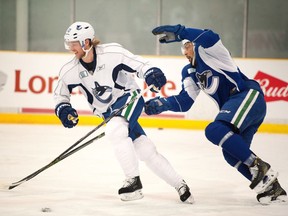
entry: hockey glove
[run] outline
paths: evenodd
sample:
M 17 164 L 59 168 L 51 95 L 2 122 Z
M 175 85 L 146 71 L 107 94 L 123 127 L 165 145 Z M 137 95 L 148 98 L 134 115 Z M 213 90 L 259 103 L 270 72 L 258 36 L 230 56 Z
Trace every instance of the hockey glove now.
M 185 28 L 186 27 L 179 24 L 177 25 L 165 25 L 157 27 L 152 30 L 152 33 L 155 35 L 164 34 L 164 36 L 160 37 L 159 42 L 162 43 L 169 43 L 179 41 L 177 42 L 182 41 L 181 37 L 180 36 L 181 33 Z
M 155 86 L 155 88 L 151 88 L 151 91 L 154 92 L 159 92 L 157 91 L 161 89 L 162 85 L 163 86 L 166 84 L 167 80 L 163 72 L 158 68 L 155 67 L 150 69 L 144 74 L 145 82 L 146 82 L 148 86 L 153 85 Z
M 171 106 L 168 100 L 165 98 L 163 98 L 157 97 L 147 101 L 145 104 L 145 112 L 148 116 L 149 115 L 159 114 L 170 109 L 171 107 Z
M 72 128 L 77 125 L 79 120 L 78 117 L 77 111 L 73 108 L 72 109 L 71 104 L 67 103 L 61 103 L 57 105 L 55 109 L 55 113 L 59 119 L 60 119 L 64 127 L 68 128 Z

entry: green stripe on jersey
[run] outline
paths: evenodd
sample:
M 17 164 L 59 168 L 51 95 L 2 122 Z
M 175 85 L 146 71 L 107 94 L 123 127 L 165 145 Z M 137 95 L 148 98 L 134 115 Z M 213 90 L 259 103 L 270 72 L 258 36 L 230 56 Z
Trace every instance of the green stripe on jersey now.
M 250 90 L 247 95 L 243 102 L 242 103 L 239 107 L 233 119 L 232 118 L 232 123 L 239 128 L 241 125 L 248 112 L 251 108 L 255 101 L 258 96 L 259 92 L 255 90 Z
M 128 119 L 129 115 L 133 106 L 135 101 L 127 107 L 124 115 L 125 119 L 129 120 Z M 136 91 L 133 91 L 132 94 L 133 94 L 131 100 L 137 96 L 137 95 Z

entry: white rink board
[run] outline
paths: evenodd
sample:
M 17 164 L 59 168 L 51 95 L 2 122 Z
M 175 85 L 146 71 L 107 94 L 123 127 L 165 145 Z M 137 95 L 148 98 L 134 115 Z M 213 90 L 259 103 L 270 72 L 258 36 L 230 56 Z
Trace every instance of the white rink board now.
M 54 109 L 53 95 L 53 91 L 59 71 L 63 65 L 74 56 L 70 54 L 56 53 L 38 53 L 0 52 L 0 85 L 5 79 L 7 75 L 7 81 L 0 91 L 0 110 L 13 109 L 29 108 L 42 109 Z M 288 60 L 252 59 L 234 59 L 242 71 L 250 78 L 254 78 L 259 71 L 278 80 L 277 82 L 272 85 L 267 77 L 262 78 L 262 82 L 266 82 L 267 88 L 264 89 L 268 96 L 274 100 L 267 103 L 268 111 L 265 122 L 268 123 L 288 123 L 288 117 L 287 113 L 288 107 Z M 178 93 L 181 89 L 181 70 L 187 63 L 187 59 L 180 57 L 156 57 L 148 56 L 152 63 L 161 68 L 167 76 L 168 82 L 162 90 L 159 96 L 169 96 Z M 185 114 L 186 118 L 201 120 L 209 120 L 213 119 L 217 112 L 217 106 L 202 92 L 197 99 L 195 105 Z M 74 94 L 71 99 L 73 106 L 78 110 L 89 110 L 89 106 L 82 95 Z M 139 84 L 141 88 L 144 86 L 143 80 L 139 80 Z M 151 98 L 151 93 L 145 99 Z

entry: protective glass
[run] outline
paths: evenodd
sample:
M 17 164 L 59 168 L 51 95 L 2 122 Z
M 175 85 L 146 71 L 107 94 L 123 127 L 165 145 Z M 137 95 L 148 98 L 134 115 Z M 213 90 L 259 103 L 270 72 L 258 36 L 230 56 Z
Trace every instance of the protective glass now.
M 79 46 L 80 46 L 80 42 L 78 41 L 64 41 L 64 43 L 65 49 L 70 50 L 71 50 Z

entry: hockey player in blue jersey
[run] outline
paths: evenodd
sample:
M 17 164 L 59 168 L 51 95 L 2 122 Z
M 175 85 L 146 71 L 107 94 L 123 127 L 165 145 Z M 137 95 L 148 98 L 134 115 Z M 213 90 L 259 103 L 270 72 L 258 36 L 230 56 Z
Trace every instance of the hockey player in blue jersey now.
M 240 70 L 234 62 L 229 52 L 222 43 L 219 35 L 208 29 L 203 30 L 194 28 L 187 28 L 180 24 L 178 25 L 166 25 L 157 27 L 151 32 L 155 35 L 161 35 L 159 40 L 161 43 L 182 42 L 182 53 L 189 59 L 189 64 L 184 67 L 182 71 L 182 89 L 179 94 L 165 98 L 157 97 L 146 102 L 145 109 L 146 114 L 150 115 L 157 114 L 168 110 L 176 112 L 184 112 L 190 109 L 199 93 L 201 89 L 219 106 L 219 112 L 214 121 L 207 126 L 205 130 L 205 134 L 208 140 L 214 144 L 222 148 L 224 158 L 230 165 L 234 167 L 251 182 L 249 187 L 257 192 L 257 200 L 262 204 L 267 204 L 287 201 L 287 195 L 284 189 L 281 187 L 277 178 L 278 172 L 274 171 L 269 164 L 261 159 L 249 149 L 254 135 L 264 119 L 266 112 L 266 104 L 263 93 L 259 84 L 255 81 L 247 78 Z

